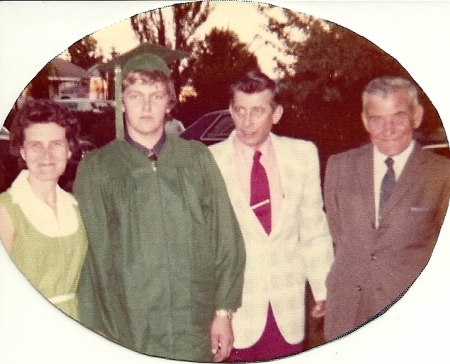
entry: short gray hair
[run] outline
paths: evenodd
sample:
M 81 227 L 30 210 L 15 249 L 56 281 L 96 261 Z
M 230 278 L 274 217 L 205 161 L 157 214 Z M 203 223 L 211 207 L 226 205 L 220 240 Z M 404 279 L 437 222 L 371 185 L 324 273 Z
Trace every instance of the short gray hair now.
M 365 110 L 370 96 L 377 95 L 384 97 L 391 94 L 398 92 L 400 90 L 406 90 L 408 94 L 411 106 L 415 106 L 419 104 L 418 91 L 417 87 L 410 81 L 402 77 L 395 77 L 385 76 L 374 79 L 367 84 L 363 92 L 362 97 L 363 110 Z

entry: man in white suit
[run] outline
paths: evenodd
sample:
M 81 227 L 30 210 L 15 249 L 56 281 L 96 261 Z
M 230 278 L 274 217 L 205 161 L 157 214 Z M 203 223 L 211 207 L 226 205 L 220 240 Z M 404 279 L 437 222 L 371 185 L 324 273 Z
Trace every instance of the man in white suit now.
M 305 317 L 305 284 L 309 281 L 316 303 L 310 315 L 317 317 L 323 317 L 326 295 L 325 280 L 333 260 L 332 243 L 323 206 L 317 149 L 312 142 L 277 136 L 271 132 L 272 126 L 280 121 L 284 108 L 278 103 L 277 84 L 260 71 L 249 71 L 231 86 L 230 111 L 236 128 L 227 139 L 210 147 L 226 183 L 227 189 L 244 237 L 247 255 L 242 306 L 233 317 L 234 348 L 228 362 L 244 362 L 275 359 L 304 351 Z M 255 187 L 252 183 L 255 166 L 254 155 L 258 155 L 268 180 L 267 196 L 254 201 L 254 190 L 261 189 L 261 179 Z M 266 221 L 259 219 L 259 214 L 263 208 Z

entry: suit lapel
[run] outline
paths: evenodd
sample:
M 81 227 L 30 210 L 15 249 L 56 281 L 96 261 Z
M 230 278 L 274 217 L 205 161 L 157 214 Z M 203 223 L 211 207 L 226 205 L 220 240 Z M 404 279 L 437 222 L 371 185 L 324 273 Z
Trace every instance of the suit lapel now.
M 418 176 L 418 172 L 421 168 L 421 166 L 424 162 L 423 153 L 419 145 L 416 142 L 413 151 L 409 157 L 401 174 L 397 182 L 390 198 L 386 205 L 384 216 L 388 216 L 389 211 L 400 201 L 401 201 L 413 185 L 417 184 Z
M 292 179 L 295 174 L 292 173 L 293 166 L 290 162 L 289 158 L 280 158 L 280 156 L 285 156 L 286 154 L 283 149 L 283 144 L 280 140 L 279 137 L 271 133 L 271 139 L 275 154 L 280 175 L 281 182 L 281 186 L 283 190 L 283 200 L 281 204 L 281 209 L 276 221 L 274 223 L 272 227 L 272 234 L 276 233 L 276 232 L 282 224 L 281 221 L 285 221 L 284 216 L 290 216 L 290 208 L 292 204 L 296 200 L 293 196 L 294 191 L 291 189 L 295 186 L 298 190 L 301 186 L 296 185 Z
M 356 164 L 356 173 L 358 186 L 361 192 L 362 192 L 363 200 L 367 202 L 368 208 L 362 208 L 371 222 L 375 223 L 375 208 L 374 185 L 373 149 L 372 144 L 368 144 L 360 149 L 360 153 L 357 159 Z

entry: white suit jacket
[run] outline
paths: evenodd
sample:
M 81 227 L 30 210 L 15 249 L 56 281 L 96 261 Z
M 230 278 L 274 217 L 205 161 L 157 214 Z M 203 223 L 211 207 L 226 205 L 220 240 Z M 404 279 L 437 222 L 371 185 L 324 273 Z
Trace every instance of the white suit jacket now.
M 233 318 L 234 348 L 245 348 L 254 344 L 260 337 L 264 329 L 269 301 L 281 332 L 287 342 L 294 344 L 304 340 L 305 305 L 305 282 L 309 281 L 316 301 L 326 299 L 325 279 L 333 261 L 332 242 L 323 208 L 323 200 L 320 185 L 320 178 L 318 154 L 315 145 L 311 142 L 274 135 L 270 135 L 280 171 L 281 180 L 284 196 L 280 214 L 268 237 L 246 200 L 239 185 L 234 157 L 233 142 L 235 130 L 229 138 L 209 147 L 212 152 L 224 178 L 230 198 L 244 237 L 247 256 L 244 279 L 243 302 Z

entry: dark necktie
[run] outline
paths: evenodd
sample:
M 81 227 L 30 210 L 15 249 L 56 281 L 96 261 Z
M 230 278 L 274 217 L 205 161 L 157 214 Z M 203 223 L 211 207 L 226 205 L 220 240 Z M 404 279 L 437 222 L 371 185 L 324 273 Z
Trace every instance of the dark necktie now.
M 261 223 L 267 234 L 270 234 L 271 228 L 271 214 L 270 193 L 268 180 L 266 172 L 264 168 L 260 162 L 261 152 L 256 151 L 253 158 L 253 164 L 251 172 L 251 189 L 250 206 Z
M 393 167 L 394 162 L 392 158 L 390 156 L 384 161 L 388 168 L 386 173 L 382 180 L 380 192 L 379 211 L 379 217 L 381 217 L 383 213 L 383 210 L 389 198 L 394 187 L 396 182 L 395 177 L 395 173 Z

